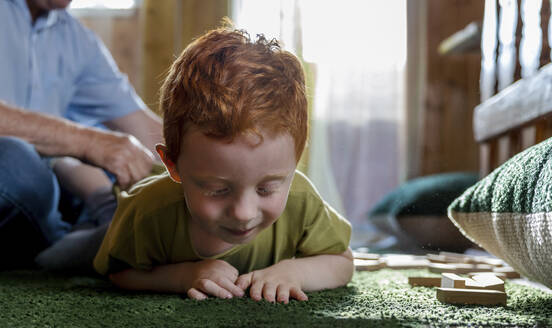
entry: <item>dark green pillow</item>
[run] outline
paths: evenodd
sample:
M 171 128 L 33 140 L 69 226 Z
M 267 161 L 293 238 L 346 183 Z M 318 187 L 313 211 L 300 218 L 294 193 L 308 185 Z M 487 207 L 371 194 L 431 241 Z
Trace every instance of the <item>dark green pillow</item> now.
M 467 237 L 491 253 L 507 262 L 523 275 L 552 287 L 552 138 L 528 149 L 513 157 L 475 185 L 471 187 L 452 203 L 448 210 L 448 216 L 461 230 Z
M 473 173 L 466 173 L 459 172 L 455 173 L 448 173 L 426 176 L 410 180 L 388 194 L 371 209 L 369 217 L 385 215 L 400 216 L 437 215 L 447 215 L 447 209 L 451 202 L 464 192 L 467 188 L 478 182 L 478 175 Z
M 447 208 L 454 199 L 460 195 L 470 186 L 477 182 L 478 174 L 457 172 L 432 175 L 414 179 L 407 182 L 388 194 L 372 208 L 368 215 L 368 221 L 380 234 L 381 241 L 370 241 L 370 247 L 377 249 L 382 248 L 398 248 L 404 251 L 417 251 L 419 247 L 445 249 L 452 251 L 458 251 L 466 248 L 469 243 L 446 218 L 447 214 Z M 415 228 L 419 224 L 428 225 L 428 229 L 437 228 L 442 230 L 440 235 L 426 235 L 422 230 Z M 445 235 L 450 236 L 450 241 Z

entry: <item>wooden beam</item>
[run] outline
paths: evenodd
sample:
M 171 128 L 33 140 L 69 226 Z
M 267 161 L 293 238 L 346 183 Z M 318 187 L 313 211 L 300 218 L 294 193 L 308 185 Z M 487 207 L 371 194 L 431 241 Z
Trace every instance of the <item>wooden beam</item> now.
M 480 143 L 504 134 L 511 130 L 520 128 L 528 125 L 544 117 L 552 117 L 552 93 L 550 87 L 550 81 L 552 78 L 552 64 L 544 67 L 533 76 L 518 81 L 482 103 L 475 108 L 473 124 L 475 139 Z

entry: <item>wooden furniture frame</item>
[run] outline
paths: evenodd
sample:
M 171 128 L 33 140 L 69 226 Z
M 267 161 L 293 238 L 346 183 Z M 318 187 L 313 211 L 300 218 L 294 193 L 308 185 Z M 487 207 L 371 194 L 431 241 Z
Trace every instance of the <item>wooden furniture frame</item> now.
M 512 1 L 486 0 L 481 43 L 482 64 L 480 86 L 481 104 L 476 107 L 473 118 L 474 136 L 479 145 L 479 165 L 481 178 L 511 157 L 526 148 L 552 136 L 552 64 L 548 64 L 551 58 L 551 54 L 549 42 L 550 0 L 516 0 Z M 527 47 L 526 45 L 534 41 L 537 34 L 540 47 Z M 524 54 L 524 60 L 520 60 Z

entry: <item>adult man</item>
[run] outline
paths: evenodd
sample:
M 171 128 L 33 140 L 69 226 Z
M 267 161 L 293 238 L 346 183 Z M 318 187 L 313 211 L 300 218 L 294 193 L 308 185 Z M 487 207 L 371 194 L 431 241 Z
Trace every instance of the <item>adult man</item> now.
M 73 194 L 86 201 L 111 188 L 111 182 L 104 171 L 112 173 L 119 185 L 126 188 L 149 173 L 154 159 L 151 150 L 156 142 L 161 141 L 161 120 L 148 109 L 136 94 L 124 75 L 120 73 L 106 48 L 94 34 L 85 28 L 65 10 L 71 0 L 0 0 L 0 158 L 0 268 L 28 265 L 39 251 L 61 239 L 73 228 L 63 220 L 58 209 L 60 197 L 60 184 Z M 94 127 L 102 126 L 116 131 Z

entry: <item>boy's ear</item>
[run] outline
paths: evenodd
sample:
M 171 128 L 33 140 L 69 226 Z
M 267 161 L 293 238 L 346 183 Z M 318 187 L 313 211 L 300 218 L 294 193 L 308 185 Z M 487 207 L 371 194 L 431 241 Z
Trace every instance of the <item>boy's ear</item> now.
M 165 145 L 161 144 L 156 144 L 156 150 L 165 166 L 168 171 L 171 178 L 173 180 L 178 183 L 181 183 L 181 178 L 177 170 L 176 164 L 171 160 L 168 158 L 167 153 L 167 148 Z

